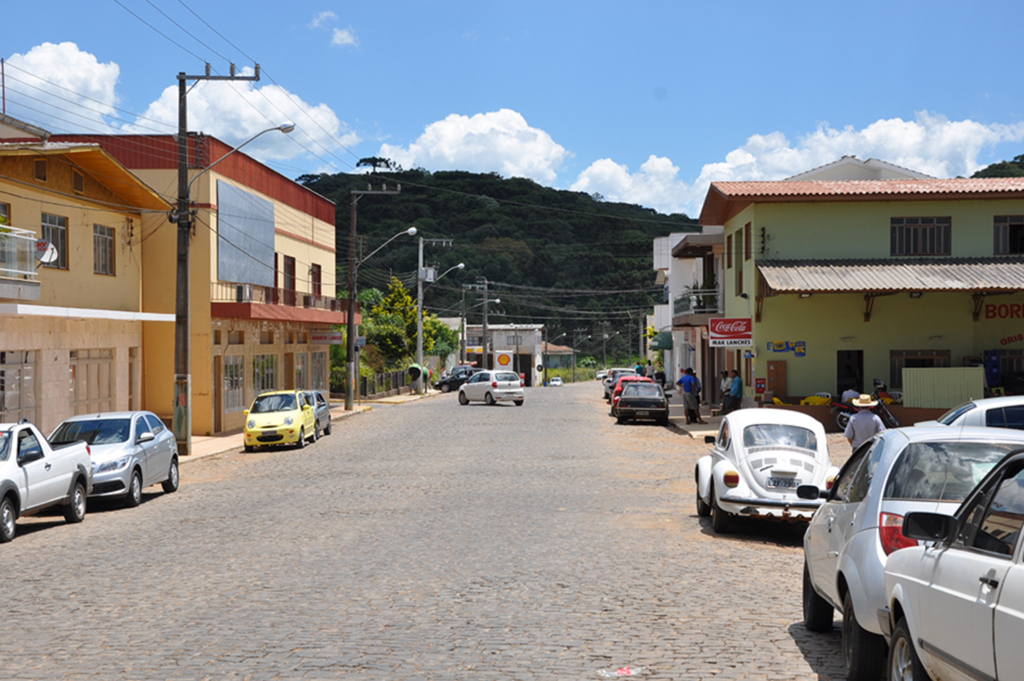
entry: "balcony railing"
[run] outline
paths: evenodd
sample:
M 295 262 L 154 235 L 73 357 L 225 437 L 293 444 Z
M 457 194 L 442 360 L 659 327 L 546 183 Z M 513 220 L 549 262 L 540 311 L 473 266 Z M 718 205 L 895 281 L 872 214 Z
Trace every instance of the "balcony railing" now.
M 289 289 L 270 287 L 248 284 L 237 284 L 218 282 L 212 283 L 211 302 L 218 303 L 247 303 L 273 305 L 280 305 L 310 309 L 320 309 L 335 312 L 344 312 L 347 308 L 347 301 L 340 299 L 326 296 L 310 294 Z
M 721 305 L 723 299 L 720 291 L 716 289 L 687 289 L 674 299 L 673 310 L 674 317 L 691 314 L 707 314 L 724 312 Z
M 27 230 L 5 226 L 0 226 L 0 278 L 36 281 L 37 271 L 37 263 L 35 256 L 37 238 L 34 232 Z

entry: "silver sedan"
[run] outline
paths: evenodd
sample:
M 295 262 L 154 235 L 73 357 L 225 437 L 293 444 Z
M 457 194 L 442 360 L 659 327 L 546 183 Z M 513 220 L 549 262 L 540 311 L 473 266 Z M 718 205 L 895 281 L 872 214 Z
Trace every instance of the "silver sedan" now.
M 165 493 L 170 493 L 178 490 L 179 478 L 177 449 L 174 435 L 152 412 L 139 411 L 135 412 L 113 412 L 75 416 L 61 423 L 49 437 L 51 445 L 84 440 L 91 450 L 94 484 L 90 497 L 121 497 L 129 508 L 141 503 L 143 488 L 161 482 Z
M 521 406 L 524 401 L 523 381 L 516 373 L 509 371 L 480 371 L 459 388 L 459 404 L 466 405 L 472 401 L 482 401 L 489 405 L 511 401 L 517 406 Z

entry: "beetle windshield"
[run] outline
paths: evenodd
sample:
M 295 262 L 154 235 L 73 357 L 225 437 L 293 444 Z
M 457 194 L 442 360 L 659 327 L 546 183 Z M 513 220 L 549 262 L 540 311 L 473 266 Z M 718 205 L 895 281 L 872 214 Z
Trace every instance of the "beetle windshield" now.
M 818 445 L 816 435 L 810 430 L 797 426 L 778 424 L 758 424 L 749 426 L 744 429 L 743 438 L 744 446 L 748 449 L 764 447 L 787 447 L 816 452 Z
M 267 413 L 285 411 L 292 411 L 297 409 L 295 394 L 272 394 L 257 397 L 252 406 L 250 413 Z
M 100 419 L 71 421 L 63 422 L 49 438 L 50 444 L 64 444 L 79 441 L 83 441 L 91 445 L 100 445 L 117 444 L 125 442 L 129 439 L 130 431 L 130 418 L 118 418 L 116 419 Z
M 1006 443 L 950 442 L 910 443 L 899 456 L 888 478 L 884 492 L 884 499 L 907 499 L 958 502 L 963 501 L 987 473 L 1009 452 L 1020 448 L 1020 445 Z

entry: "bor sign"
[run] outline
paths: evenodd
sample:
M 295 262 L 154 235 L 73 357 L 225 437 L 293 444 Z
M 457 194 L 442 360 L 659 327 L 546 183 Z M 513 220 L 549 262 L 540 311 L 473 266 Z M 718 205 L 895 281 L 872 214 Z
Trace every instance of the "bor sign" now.
M 709 332 L 709 347 L 747 347 L 753 345 L 753 333 L 752 320 L 748 318 L 718 318 L 709 320 L 708 328 Z

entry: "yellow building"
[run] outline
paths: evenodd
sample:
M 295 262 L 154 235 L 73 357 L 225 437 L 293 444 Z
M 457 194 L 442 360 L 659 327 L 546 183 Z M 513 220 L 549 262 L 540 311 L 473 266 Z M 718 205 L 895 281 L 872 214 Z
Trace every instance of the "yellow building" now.
M 192 433 L 199 435 L 242 429 L 245 410 L 259 391 L 288 388 L 329 390 L 329 346 L 314 341 L 314 335 L 346 322 L 347 301 L 335 298 L 335 204 L 238 151 L 224 158 L 233 148 L 212 137 L 189 135 L 190 196 L 195 214 L 190 254 Z M 96 136 L 54 136 L 54 140 L 97 143 L 163 196 L 177 197 L 177 144 L 171 135 Z M 175 313 L 177 229 L 166 213 L 145 215 L 142 223 L 147 246 L 143 270 L 144 309 Z M 163 418 L 171 419 L 174 388 L 174 325 L 145 323 L 145 375 L 161 379 L 146 381 L 145 405 Z
M 153 381 L 145 376 L 144 327 L 172 331 L 174 318 L 148 304 L 143 264 L 155 245 L 147 240 L 144 225 L 152 215 L 165 216 L 171 205 L 96 144 L 47 142 L 48 133 L 5 116 L 0 121 L 0 318 L 0 423 L 28 418 L 46 433 L 72 414 L 145 408 L 144 394 Z M 54 248 L 42 263 L 37 258 L 37 240 L 47 241 Z

